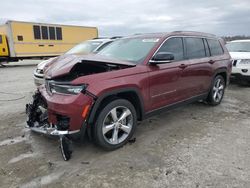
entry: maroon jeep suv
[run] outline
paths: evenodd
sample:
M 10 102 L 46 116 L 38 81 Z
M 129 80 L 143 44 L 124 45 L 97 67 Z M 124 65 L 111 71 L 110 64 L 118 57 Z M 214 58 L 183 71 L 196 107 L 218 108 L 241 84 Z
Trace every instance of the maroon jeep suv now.
M 78 135 L 82 136 L 86 134 L 100 146 L 106 149 L 111 150 L 121 147 L 131 138 L 135 131 L 138 122 L 161 111 L 199 100 L 205 101 L 211 105 L 217 105 L 221 103 L 231 72 L 231 63 L 230 56 L 222 40 L 210 34 L 194 32 L 179 32 L 134 35 L 117 40 L 95 55 L 65 55 L 45 70 L 46 83 L 40 87 L 34 96 L 33 102 L 27 106 L 28 119 L 27 123 L 30 129 L 34 131 L 51 135 Z

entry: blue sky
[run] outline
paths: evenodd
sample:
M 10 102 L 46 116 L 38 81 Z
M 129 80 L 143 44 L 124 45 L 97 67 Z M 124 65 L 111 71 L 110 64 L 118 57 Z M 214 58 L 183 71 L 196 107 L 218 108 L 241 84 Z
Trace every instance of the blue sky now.
M 39 22 L 78 25 L 97 26 L 101 36 L 126 35 L 137 33 L 154 32 L 164 32 L 180 30 L 187 30 L 209 32 L 220 36 L 231 35 L 250 35 L 250 0 L 212 0 L 208 1 L 198 0 L 156 0 L 152 1 L 140 0 L 70 0 L 45 0 L 41 1 L 27 0 L 10 0 L 1 2 L 0 20 L 1 24 L 7 20 L 14 20 Z

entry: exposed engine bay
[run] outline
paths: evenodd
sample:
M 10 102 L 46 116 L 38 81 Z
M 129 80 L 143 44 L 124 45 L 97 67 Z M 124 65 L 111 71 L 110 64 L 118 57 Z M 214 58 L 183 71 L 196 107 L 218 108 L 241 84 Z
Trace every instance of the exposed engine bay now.
M 119 70 L 131 67 L 131 65 L 127 65 L 111 64 L 102 62 L 88 61 L 83 61 L 85 62 L 78 63 L 74 65 L 68 74 L 60 76 L 55 79 L 58 81 L 70 81 L 82 76 L 88 76 L 86 75 L 96 74 L 104 72 L 109 72 L 117 70 Z

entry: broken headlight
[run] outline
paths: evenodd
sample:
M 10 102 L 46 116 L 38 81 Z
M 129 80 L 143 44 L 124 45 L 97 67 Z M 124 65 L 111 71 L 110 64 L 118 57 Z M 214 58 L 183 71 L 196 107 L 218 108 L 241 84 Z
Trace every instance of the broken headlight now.
M 47 90 L 49 90 L 49 92 L 53 94 L 53 93 L 70 94 L 76 95 L 80 93 L 86 89 L 87 87 L 87 85 L 86 84 L 80 85 L 67 85 L 55 83 L 48 83 L 47 86 Z

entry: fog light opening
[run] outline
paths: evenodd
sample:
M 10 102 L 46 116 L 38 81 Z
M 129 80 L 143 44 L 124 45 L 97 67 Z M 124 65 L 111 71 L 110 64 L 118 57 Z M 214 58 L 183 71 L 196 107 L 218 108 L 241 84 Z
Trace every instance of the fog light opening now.
M 247 73 L 248 71 L 248 69 L 242 69 L 243 74 L 244 73 Z
M 69 128 L 70 118 L 66 116 L 58 115 L 57 116 L 57 130 L 68 130 Z

